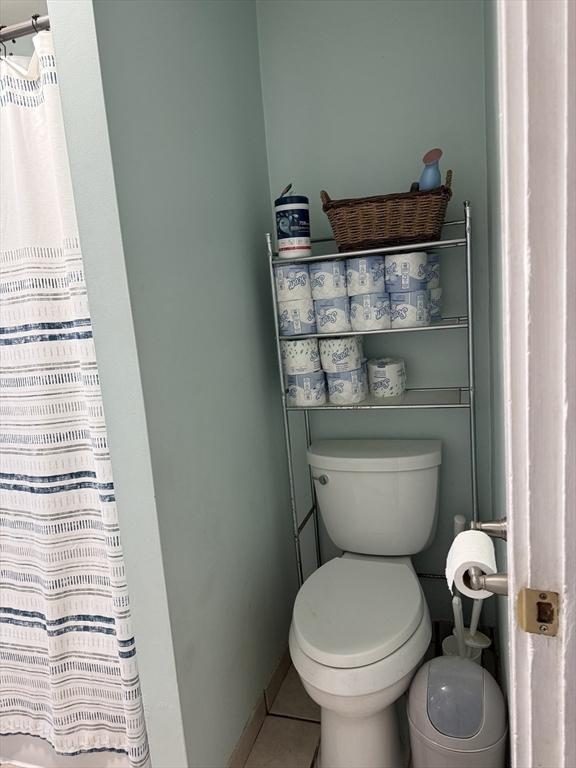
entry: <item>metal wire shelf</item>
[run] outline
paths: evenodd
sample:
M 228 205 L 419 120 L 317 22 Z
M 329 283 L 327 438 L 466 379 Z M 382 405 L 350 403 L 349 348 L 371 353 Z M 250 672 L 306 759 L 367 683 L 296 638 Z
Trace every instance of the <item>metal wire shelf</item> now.
M 366 410 L 413 409 L 460 408 L 470 408 L 469 389 L 465 387 L 447 387 L 445 388 L 415 388 L 407 389 L 400 397 L 376 398 L 371 395 L 361 402 L 356 404 L 339 405 L 328 402 L 323 404 L 304 406 L 286 406 L 288 411 L 318 411 L 349 410 L 353 411 Z
M 335 337 L 365 336 L 385 334 L 421 332 L 431 331 L 460 329 L 468 327 L 468 318 L 465 316 L 455 316 L 453 317 L 446 317 L 427 326 L 423 326 L 406 328 L 395 328 L 375 330 L 308 334 L 285 336 L 280 335 L 278 340 L 294 340 L 316 338 L 321 339 Z
M 300 522 L 297 508 L 294 466 L 292 452 L 291 422 L 295 412 L 301 411 L 304 421 L 306 447 L 311 446 L 311 414 L 320 412 L 410 409 L 420 410 L 427 409 L 466 409 L 469 415 L 469 427 L 472 500 L 472 518 L 478 520 L 478 512 L 474 352 L 472 288 L 471 235 L 471 209 L 469 201 L 464 201 L 464 219 L 445 223 L 445 227 L 463 226 L 464 237 L 400 246 L 395 246 L 377 249 L 301 257 L 280 258 L 273 251 L 271 234 L 266 235 L 269 271 L 274 308 L 275 334 L 288 469 L 290 497 L 298 577 L 301 585 L 304 579 L 300 539 L 304 529 L 311 519 L 314 525 L 317 565 L 321 564 L 318 511 L 314 483 L 310 472 L 309 477 L 312 504 L 304 519 Z M 362 256 L 436 250 L 465 247 L 467 315 L 447 317 L 436 323 L 421 327 L 292 336 L 280 337 L 278 319 L 276 310 L 277 302 L 274 267 L 279 264 L 337 260 Z M 359 404 L 341 405 L 330 403 L 305 407 L 288 405 L 285 391 L 280 343 L 284 339 L 324 338 L 360 335 L 364 336 L 408 332 L 425 332 L 454 329 L 467 329 L 468 386 L 411 388 L 398 398 L 375 399 L 372 395 Z M 312 241 L 319 243 L 332 242 L 329 238 Z
M 289 263 L 302 263 L 333 260 L 339 260 L 364 256 L 381 255 L 420 251 L 428 251 L 449 248 L 466 247 L 466 238 L 450 239 L 417 243 L 406 245 L 389 246 L 373 249 L 359 250 L 343 252 L 335 252 L 327 254 L 296 257 L 279 257 L 277 252 L 272 252 L 272 264 L 277 265 Z M 311 241 L 315 244 L 333 242 L 329 237 Z M 446 222 L 444 226 L 455 226 L 459 224 L 465 224 L 463 220 L 453 222 Z M 271 236 L 267 234 L 268 247 L 271 252 L 272 244 Z

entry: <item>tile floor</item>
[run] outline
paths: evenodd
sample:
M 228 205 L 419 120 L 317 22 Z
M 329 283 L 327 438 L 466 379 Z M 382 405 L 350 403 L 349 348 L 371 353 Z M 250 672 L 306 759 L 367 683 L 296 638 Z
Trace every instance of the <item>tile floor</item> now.
M 320 733 L 320 709 L 306 693 L 294 668 L 290 666 L 276 696 L 272 702 L 267 702 L 267 715 L 245 764 L 243 768 L 312 768 L 319 745 Z M 448 622 L 433 622 L 433 638 L 424 662 L 442 653 L 441 646 L 443 638 L 452 633 L 452 625 Z M 493 647 L 484 652 L 483 664 L 494 677 L 499 680 Z M 486 628 L 481 628 L 493 639 L 493 631 Z
M 245 768 L 311 768 L 319 745 L 320 733 L 320 709 L 307 695 L 294 668 L 291 665 L 273 702 L 267 702 L 268 713 L 245 764 Z

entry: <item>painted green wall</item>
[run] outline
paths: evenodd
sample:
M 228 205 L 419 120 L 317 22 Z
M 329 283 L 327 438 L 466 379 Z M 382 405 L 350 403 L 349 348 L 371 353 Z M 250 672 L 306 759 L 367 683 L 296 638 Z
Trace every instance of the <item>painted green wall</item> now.
M 454 169 L 454 195 L 447 219 L 462 218 L 462 199 L 473 201 L 474 286 L 477 314 L 474 327 L 477 349 L 480 496 L 482 515 L 491 516 L 489 289 L 486 197 L 487 193 L 483 10 L 481 0 L 410 0 L 291 0 L 287 2 L 257 1 L 257 7 L 270 182 L 272 198 L 290 181 L 312 201 L 311 225 L 313 237 L 328 236 L 331 227 L 320 206 L 319 191 L 325 188 L 334 199 L 406 190 L 419 177 L 422 154 L 435 145 L 444 148 L 443 170 Z M 442 573 L 452 534 L 452 517 L 458 513 L 470 514 L 470 478 L 468 458 L 468 417 L 466 411 L 321 414 L 312 420 L 315 433 L 322 436 L 442 438 L 444 454 L 441 478 L 441 506 L 438 532 L 433 546 L 415 559 L 419 571 Z M 399 354 L 406 359 L 410 386 L 456 385 L 466 382 L 465 332 L 460 330 L 426 335 L 410 334 L 370 339 L 367 348 L 372 355 L 382 353 Z M 451 250 L 441 256 L 447 314 L 463 312 L 465 306 L 463 251 Z M 434 615 L 449 616 L 449 594 L 444 582 L 424 582 Z M 326 556 L 334 550 L 325 542 Z
M 183 718 L 190 766 L 223 768 L 258 697 L 286 646 L 293 598 L 296 589 L 277 375 L 274 361 L 272 317 L 263 235 L 269 225 L 270 211 L 259 67 L 255 5 L 241 0 L 212 2 L 97 0 L 94 5 L 113 160 L 145 402 Z

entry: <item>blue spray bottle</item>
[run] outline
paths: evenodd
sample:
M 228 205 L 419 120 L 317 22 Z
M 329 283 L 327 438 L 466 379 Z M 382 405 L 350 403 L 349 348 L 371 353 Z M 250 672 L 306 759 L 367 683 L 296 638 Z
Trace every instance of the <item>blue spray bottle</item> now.
M 440 187 L 442 183 L 440 171 L 438 163 L 443 153 L 441 149 L 436 148 L 429 151 L 424 155 L 423 160 L 425 166 L 420 177 L 419 188 L 420 191 L 426 191 Z

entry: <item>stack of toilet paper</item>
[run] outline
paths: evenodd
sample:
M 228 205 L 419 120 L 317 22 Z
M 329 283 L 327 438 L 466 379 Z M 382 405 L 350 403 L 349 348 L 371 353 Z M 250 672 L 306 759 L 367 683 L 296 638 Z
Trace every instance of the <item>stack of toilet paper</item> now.
M 316 333 L 316 323 L 310 283 L 309 269 L 307 264 L 288 264 L 276 266 L 274 270 L 280 332 L 281 336 L 290 336 L 311 334 Z
M 350 310 L 346 284 L 346 275 L 344 262 L 336 260 L 328 260 L 310 264 L 310 273 L 311 291 L 314 302 L 315 319 L 318 333 L 339 333 L 351 330 L 350 317 Z
M 442 316 L 441 312 L 442 308 L 442 289 L 440 285 L 440 266 L 438 254 L 434 254 L 428 253 L 427 258 L 428 271 L 427 278 L 427 288 L 430 294 L 430 313 L 431 321 L 436 321 L 440 320 Z
M 349 258 L 346 263 L 347 288 L 350 299 L 350 317 L 353 330 L 358 331 L 385 330 L 390 328 L 390 300 L 385 288 L 384 257 L 380 256 Z
M 370 392 L 375 398 L 394 397 L 400 396 L 405 391 L 406 385 L 406 374 L 404 361 L 398 358 L 388 357 L 374 359 L 368 360 L 368 375 Z
M 434 320 L 440 318 L 441 302 L 441 291 L 439 283 L 439 263 L 437 255 L 424 252 L 409 252 L 401 254 L 391 254 L 385 256 L 385 288 L 390 297 L 390 328 L 407 328 L 425 326 Z
M 364 400 L 368 394 L 367 368 L 363 353 L 362 337 L 352 336 L 353 337 L 321 339 L 319 344 L 321 363 L 326 376 L 328 391 L 328 396 L 331 403 L 338 405 L 356 404 Z
M 286 382 L 286 394 L 288 406 L 301 406 L 320 405 L 326 403 L 326 383 L 325 374 L 321 369 L 319 348 L 317 339 L 300 339 L 296 340 L 281 340 L 280 347 Z

